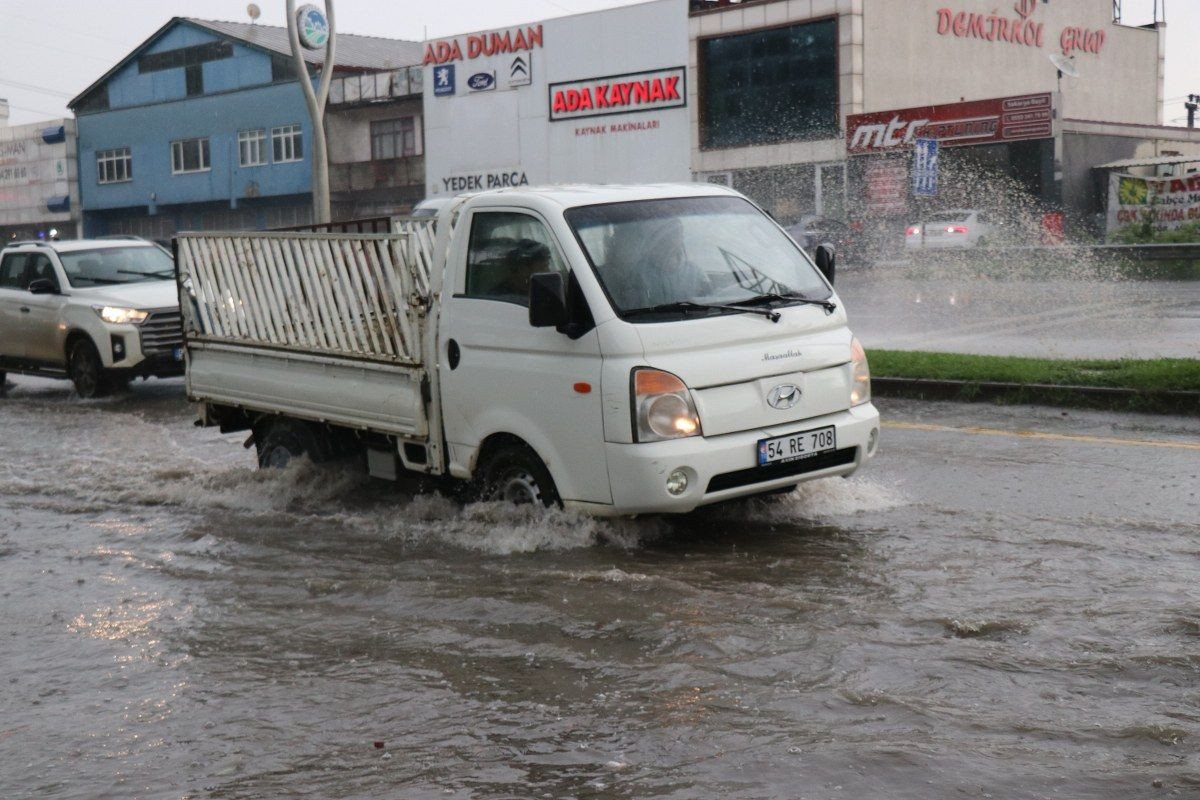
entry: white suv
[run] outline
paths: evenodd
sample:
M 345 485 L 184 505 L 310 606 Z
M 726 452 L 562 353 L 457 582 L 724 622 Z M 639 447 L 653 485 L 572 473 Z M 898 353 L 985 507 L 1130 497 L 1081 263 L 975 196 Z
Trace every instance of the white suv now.
M 98 397 L 136 377 L 181 375 L 183 371 L 182 336 L 172 256 L 160 246 L 138 238 L 14 243 L 0 251 L 0 388 L 9 372 L 71 378 L 81 397 Z

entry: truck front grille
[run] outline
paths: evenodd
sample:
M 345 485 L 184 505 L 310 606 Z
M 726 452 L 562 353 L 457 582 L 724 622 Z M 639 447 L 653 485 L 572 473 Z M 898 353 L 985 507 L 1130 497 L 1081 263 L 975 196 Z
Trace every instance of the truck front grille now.
M 719 474 L 711 478 L 706 491 L 710 493 L 771 481 L 781 478 L 790 477 L 853 463 L 857 456 L 857 448 L 847 448 L 839 450 L 824 452 L 805 459 Z
M 180 312 L 176 309 L 152 311 L 147 318 L 139 327 L 142 350 L 144 354 L 149 355 L 165 352 L 169 352 L 183 344 L 183 338 Z

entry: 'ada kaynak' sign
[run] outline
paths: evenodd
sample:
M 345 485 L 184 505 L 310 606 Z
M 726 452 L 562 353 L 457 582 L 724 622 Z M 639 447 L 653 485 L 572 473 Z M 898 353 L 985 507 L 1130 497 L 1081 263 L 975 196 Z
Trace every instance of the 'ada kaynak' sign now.
M 686 106 L 686 68 L 682 66 L 634 73 L 549 84 L 550 120 L 554 121 L 606 115 L 660 110 Z

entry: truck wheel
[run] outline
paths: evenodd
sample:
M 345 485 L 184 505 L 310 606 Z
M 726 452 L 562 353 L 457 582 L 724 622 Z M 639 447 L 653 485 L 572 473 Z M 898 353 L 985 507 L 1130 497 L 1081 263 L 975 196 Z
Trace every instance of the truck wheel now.
M 307 456 L 314 462 L 319 462 L 327 459 L 326 451 L 320 439 L 308 424 L 286 420 L 279 420 L 272 423 L 264 435 L 255 437 L 260 469 L 287 467 L 294 460 Z
M 506 445 L 486 456 L 479 469 L 479 480 L 476 495 L 482 501 L 504 501 L 519 505 L 537 504 L 546 507 L 562 505 L 550 473 L 537 455 L 527 447 L 515 445 Z
M 88 399 L 104 396 L 108 391 L 108 385 L 104 374 L 103 365 L 98 352 L 90 340 L 81 338 L 72 347 L 68 362 L 68 374 L 73 383 L 77 393 L 81 398 Z

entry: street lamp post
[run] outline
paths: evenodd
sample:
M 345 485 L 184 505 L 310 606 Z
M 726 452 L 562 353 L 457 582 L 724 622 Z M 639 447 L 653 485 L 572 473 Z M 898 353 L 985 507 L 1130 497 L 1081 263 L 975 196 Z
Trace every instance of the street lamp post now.
M 312 184 L 314 223 L 323 224 L 331 222 L 329 175 L 326 135 L 323 122 L 324 113 L 335 63 L 335 51 L 336 41 L 333 0 L 325 0 L 325 13 L 311 5 L 302 6 L 297 13 L 295 0 L 285 0 L 289 36 L 295 67 L 311 118 L 313 130 L 312 165 Z M 325 55 L 318 86 L 315 91 L 309 78 L 302 48 L 315 50 L 324 45 Z

